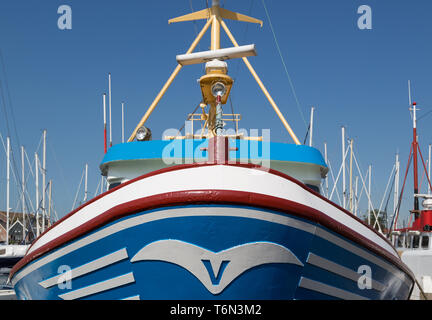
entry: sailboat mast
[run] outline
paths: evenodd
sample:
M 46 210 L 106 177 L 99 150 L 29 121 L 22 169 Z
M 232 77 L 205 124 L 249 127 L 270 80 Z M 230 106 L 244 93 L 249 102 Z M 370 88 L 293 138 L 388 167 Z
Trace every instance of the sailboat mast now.
M 36 223 L 36 234 L 38 238 L 40 234 L 39 217 L 39 185 L 38 178 L 39 174 L 38 163 L 39 162 L 37 153 L 35 153 L 35 190 L 36 188 L 35 195 L 35 207 L 36 213 L 35 211 Z
M 108 100 L 109 98 L 108 104 L 109 102 L 109 147 L 112 147 L 112 125 L 111 108 L 111 73 L 108 74 L 109 85 Z
M 431 178 L 431 159 L 432 145 L 430 144 L 429 143 L 428 154 L 428 176 L 430 180 Z M 428 193 L 430 196 L 431 192 L 431 188 L 429 184 L 428 185 Z
M 22 176 L 22 198 L 21 196 L 22 204 L 22 212 L 23 228 L 22 232 L 23 240 L 24 244 L 25 242 L 25 198 L 25 169 L 24 146 L 21 146 L 21 156 Z
M 418 188 L 418 161 L 417 156 L 418 144 L 417 140 L 416 123 L 416 102 L 412 102 L 413 120 L 413 144 L 412 142 L 413 148 L 413 160 L 414 180 L 414 210 L 415 218 L 418 218 L 419 214 L 419 202 L 418 197 L 415 196 L 419 193 Z
M 313 129 L 314 113 L 314 109 L 316 108 L 312 107 L 311 107 L 310 124 L 310 129 L 309 142 L 309 146 L 312 147 L 313 137 Z
M 7 215 L 6 226 L 6 244 L 9 245 L 9 230 L 10 222 L 9 224 L 10 214 L 10 202 L 9 204 L 10 198 L 10 192 L 9 188 L 10 180 L 10 137 L 7 137 L 7 175 L 6 180 L 7 178 L 6 197 L 7 197 L 6 202 L 6 211 Z
M 45 227 L 46 207 L 46 194 L 45 190 L 46 182 L 46 144 L 47 132 L 46 128 L 43 132 L 43 148 L 42 169 L 42 218 L 42 226 L 41 231 L 43 232 L 45 231 Z

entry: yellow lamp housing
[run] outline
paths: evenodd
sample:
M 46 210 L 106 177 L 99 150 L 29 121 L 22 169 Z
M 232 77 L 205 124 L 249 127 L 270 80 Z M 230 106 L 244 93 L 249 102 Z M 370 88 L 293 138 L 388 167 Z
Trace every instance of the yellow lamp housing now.
M 216 104 L 216 97 L 212 94 L 212 86 L 218 82 L 224 83 L 226 90 L 225 94 L 221 98 L 221 103 L 226 104 L 231 88 L 233 84 L 233 79 L 229 76 L 225 74 L 220 74 L 211 73 L 205 75 L 201 77 L 199 81 L 201 88 L 203 99 L 204 104 Z

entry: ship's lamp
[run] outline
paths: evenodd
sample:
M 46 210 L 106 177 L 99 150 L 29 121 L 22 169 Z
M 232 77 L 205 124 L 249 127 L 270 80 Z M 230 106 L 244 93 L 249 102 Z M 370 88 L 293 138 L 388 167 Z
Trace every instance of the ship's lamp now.
M 211 90 L 212 94 L 214 97 L 221 96 L 221 97 L 225 95 L 226 92 L 226 88 L 224 84 L 220 82 L 218 82 L 213 85 L 212 84 Z
M 152 135 L 150 129 L 144 126 L 141 126 L 137 131 L 136 135 L 136 139 L 139 141 L 147 141 L 151 140 Z

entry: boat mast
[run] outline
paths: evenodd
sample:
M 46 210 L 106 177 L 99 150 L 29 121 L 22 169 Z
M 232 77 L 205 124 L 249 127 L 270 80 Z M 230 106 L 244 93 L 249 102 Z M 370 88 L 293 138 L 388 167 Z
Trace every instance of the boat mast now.
M 124 143 L 124 102 L 122 102 L 122 110 L 121 108 L 122 114 L 122 143 Z
M 313 131 L 314 112 L 315 107 L 311 107 L 310 124 L 310 129 L 309 142 L 309 146 L 312 147 Z
M 372 165 L 369 165 L 368 176 L 368 225 L 371 225 L 371 221 L 370 220 L 371 216 L 372 206 L 370 199 L 371 195 L 371 179 Z
M 38 163 L 39 162 L 37 153 L 35 153 L 35 189 L 36 187 L 35 196 L 35 210 L 36 210 L 35 214 L 36 222 L 36 235 L 38 238 L 40 234 L 39 219 L 39 185 L 38 178 L 39 174 Z
M 107 151 L 107 132 L 106 109 L 106 93 L 104 93 L 103 96 L 103 112 L 104 130 L 104 153 L 108 152 Z
M 345 167 L 345 129 L 342 125 L 342 180 L 343 204 L 343 208 L 346 209 L 346 186 Z
M 86 162 L 85 167 L 85 176 L 84 193 L 84 197 L 83 202 L 86 202 L 87 201 L 88 193 L 87 185 L 88 175 L 88 165 Z
M 112 126 L 111 109 L 111 75 L 109 72 L 109 134 L 110 142 L 109 146 L 112 147 Z
M 10 198 L 9 186 L 10 182 L 10 137 L 7 137 L 7 175 L 6 180 L 7 178 L 6 197 L 6 214 L 7 218 L 6 223 L 6 244 L 9 245 L 9 232 L 10 206 L 10 202 L 9 204 Z
M 22 198 L 21 196 L 22 204 L 22 211 L 23 229 L 22 233 L 23 239 L 23 243 L 25 244 L 25 200 L 25 171 L 24 146 L 21 146 L 21 155 L 22 175 Z
M 46 145 L 47 131 L 46 128 L 43 132 L 43 149 L 42 170 L 42 207 L 41 205 L 42 212 L 42 231 L 43 233 L 45 229 L 45 225 L 46 207 L 45 208 L 46 201 L 46 194 L 45 190 L 46 178 Z
M 394 194 L 394 212 L 396 212 L 397 211 L 398 203 L 399 188 L 400 172 L 400 168 L 399 155 L 397 152 L 396 157 L 395 165 L 396 167 L 395 175 Z
M 412 108 L 409 109 L 413 112 L 412 116 L 413 122 L 413 143 L 412 141 L 413 159 L 414 181 L 414 210 L 413 210 L 416 220 L 419 216 L 419 201 L 417 196 L 415 196 L 419 193 L 418 188 L 418 165 L 417 152 L 418 148 L 416 124 L 417 120 L 416 115 L 417 108 L 416 106 L 416 102 L 412 102 Z M 410 81 L 409 83 L 409 95 L 411 101 L 410 85 Z
M 328 161 L 327 148 L 327 144 L 328 143 L 324 142 L 324 150 L 325 162 L 327 166 L 329 166 Z M 329 195 L 329 191 L 328 178 L 328 174 L 326 174 L 325 180 L 326 196 L 328 199 Z
M 239 46 L 223 19 L 227 19 L 255 23 L 262 25 L 262 21 L 248 16 L 221 8 L 219 0 L 212 0 L 212 7 L 171 19 L 167 22 L 172 23 L 186 21 L 190 21 L 206 19 L 207 21 L 205 25 L 188 50 L 185 55 L 191 54 L 211 24 L 211 51 L 215 51 L 220 49 L 220 28 L 221 26 L 235 47 Z M 280 111 L 276 104 L 259 78 L 246 56 L 242 56 L 242 59 L 263 92 L 291 137 L 297 145 L 301 144 L 297 137 Z M 130 142 L 134 140 L 138 129 L 144 125 L 148 118 L 179 72 L 183 65 L 179 63 L 140 121 L 127 141 Z
M 349 200 L 350 212 L 353 213 L 354 213 L 353 206 L 353 177 L 352 173 L 353 155 L 353 139 L 350 139 L 350 167 L 349 186 Z
M 430 180 L 431 177 L 430 175 L 431 171 L 431 152 L 432 146 L 430 143 L 429 145 L 428 162 L 428 176 Z M 431 193 L 431 187 L 428 183 L 428 195 L 432 194 Z

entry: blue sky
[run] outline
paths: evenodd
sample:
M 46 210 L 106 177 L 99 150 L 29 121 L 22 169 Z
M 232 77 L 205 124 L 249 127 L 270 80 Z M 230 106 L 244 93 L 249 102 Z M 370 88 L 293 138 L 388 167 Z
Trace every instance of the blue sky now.
M 48 179 L 53 179 L 55 207 L 60 217 L 71 209 L 85 164 L 89 163 L 89 195 L 93 195 L 100 180 L 99 165 L 103 156 L 102 93 L 108 90 L 107 72 L 112 73 L 113 143 L 119 143 L 121 138 L 121 102 L 125 100 L 126 136 L 130 134 L 176 65 L 175 56 L 185 52 L 204 22 L 188 22 L 168 25 L 168 19 L 204 8 L 205 0 L 151 1 L 86 1 L 68 0 L 58 1 L 2 0 L 0 4 L 0 47 L 5 63 L 6 75 L 0 67 L 0 80 L 5 93 L 7 84 L 11 99 L 6 99 L 9 130 L 8 134 L 3 101 L 0 110 L 0 133 L 4 136 L 11 135 L 14 154 L 20 172 L 19 144 L 24 145 L 31 161 L 39 144 L 43 128 L 48 131 L 47 168 Z M 223 7 L 264 20 L 264 26 L 226 21 L 239 44 L 255 43 L 258 55 L 249 59 L 298 136 L 303 141 L 311 106 L 315 106 L 314 146 L 323 151 L 323 143 L 327 141 L 330 161 L 336 171 L 340 166 L 341 126 L 346 126 L 347 137 L 354 139 L 354 147 L 364 175 L 369 164 L 373 166 L 372 200 L 378 208 L 393 165 L 396 152 L 400 153 L 402 176 L 405 170 L 412 136 L 412 124 L 408 107 L 407 81 L 412 80 L 412 93 L 420 109 L 418 126 L 423 156 L 427 158 L 427 145 L 432 142 L 430 126 L 432 105 L 431 77 L 432 57 L 431 35 L 432 34 L 431 1 L 321 0 L 265 0 L 278 42 L 300 104 L 300 112 L 283 67 L 261 0 L 220 0 Z M 271 128 L 271 138 L 275 141 L 293 143 L 241 60 L 229 61 L 229 74 L 236 80 L 231 95 L 235 112 L 242 113 L 241 128 Z M 183 69 L 147 123 L 156 139 L 168 128 L 181 128 L 188 113 L 192 112 L 201 96 L 196 80 L 202 75 L 202 66 L 188 66 Z M 67 3 L 72 9 L 72 30 L 60 30 L 57 26 L 57 7 Z M 372 30 L 359 30 L 357 8 L 364 3 L 372 8 Z M 401 214 L 406 217 L 412 203 L 412 180 L 408 179 Z M 5 156 L 0 154 L 0 195 L 5 189 Z M 34 202 L 34 179 L 28 178 L 29 199 Z M 197 50 L 208 50 L 209 36 L 201 41 Z M 15 190 L 11 209 L 19 209 Z M 227 37 L 222 36 L 222 47 L 231 46 Z M 5 208 L 5 195 L 0 200 L 0 208 Z M 368 207 L 363 201 L 362 212 Z M 82 189 L 78 199 L 83 199 Z

